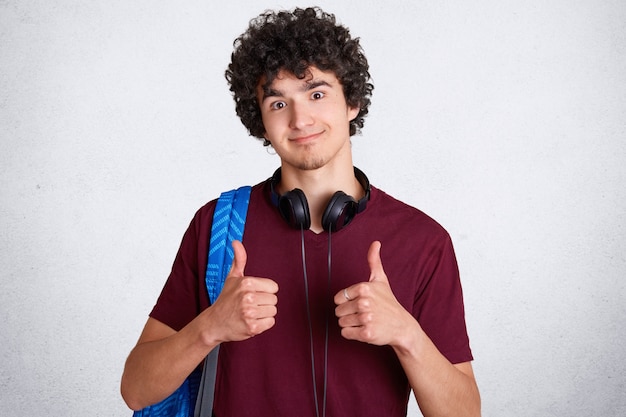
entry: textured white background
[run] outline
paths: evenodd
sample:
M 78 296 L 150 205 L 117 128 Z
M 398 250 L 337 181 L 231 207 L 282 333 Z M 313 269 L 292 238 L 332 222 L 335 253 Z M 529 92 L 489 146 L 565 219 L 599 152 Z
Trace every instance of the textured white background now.
M 319 1 L 362 39 L 376 87 L 364 134 L 353 139 L 356 164 L 367 172 L 373 184 L 429 213 L 450 231 L 456 246 L 465 291 L 468 322 L 485 417 L 532 416 L 622 416 L 626 414 L 625 315 L 626 227 L 626 4 L 622 0 L 444 1 Z M 94 1 L 0 0 L 0 416 L 129 416 L 118 392 L 122 367 L 165 280 L 183 232 L 196 209 L 223 190 L 267 178 L 279 162 L 246 133 L 238 120 L 223 76 L 234 38 L 245 29 L 248 20 L 266 8 L 293 7 L 292 3 L 120 0 Z M 420 415 L 412 402 L 410 416 Z

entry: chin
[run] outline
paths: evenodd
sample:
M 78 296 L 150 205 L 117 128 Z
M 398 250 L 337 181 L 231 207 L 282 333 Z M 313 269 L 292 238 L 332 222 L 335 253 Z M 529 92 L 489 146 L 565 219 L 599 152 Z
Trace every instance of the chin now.
M 326 165 L 326 161 L 320 160 L 307 160 L 295 165 L 297 168 L 305 171 L 316 170 Z

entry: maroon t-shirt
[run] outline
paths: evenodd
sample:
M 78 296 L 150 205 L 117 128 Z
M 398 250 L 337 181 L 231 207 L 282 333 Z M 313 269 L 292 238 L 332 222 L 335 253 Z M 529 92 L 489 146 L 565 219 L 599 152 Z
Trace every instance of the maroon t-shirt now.
M 420 211 L 403 203 L 372 187 L 371 198 L 365 211 L 357 215 L 351 224 L 329 237 L 327 232 L 316 234 L 308 230 L 304 232 L 304 240 L 313 328 L 317 389 L 320 408 L 322 404 L 326 324 L 328 316 L 328 359 L 326 416 L 406 416 L 410 387 L 396 355 L 389 346 L 381 347 L 343 339 L 334 314 L 333 295 L 344 287 L 370 279 L 367 253 L 372 240 L 382 241 L 381 258 L 392 289 L 399 302 L 413 315 L 443 355 L 454 364 L 472 360 L 465 323 L 462 293 L 456 259 L 449 235 L 439 224 Z M 253 186 L 243 240 L 247 253 L 246 275 L 270 278 L 279 283 L 278 310 L 275 327 L 246 341 L 221 344 L 220 350 L 214 416 L 315 416 L 309 330 L 304 286 L 301 231 L 290 228 L 270 201 L 268 182 Z M 197 212 L 184 236 L 170 276 L 150 316 L 179 331 L 209 305 L 205 282 L 208 243 L 215 201 L 211 201 Z M 328 255 L 330 243 L 332 264 L 329 286 Z

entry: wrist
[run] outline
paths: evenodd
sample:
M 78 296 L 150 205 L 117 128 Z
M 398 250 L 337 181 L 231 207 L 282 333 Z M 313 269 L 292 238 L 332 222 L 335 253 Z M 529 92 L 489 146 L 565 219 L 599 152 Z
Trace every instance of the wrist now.
M 214 324 L 216 319 L 212 313 L 212 307 L 209 307 L 194 319 L 194 323 L 197 346 L 204 351 L 210 351 L 222 342 L 217 331 L 218 327 Z
M 422 351 L 424 346 L 428 342 L 428 337 L 422 329 L 418 322 L 413 319 L 411 326 L 405 327 L 406 330 L 401 333 L 395 342 L 390 345 L 394 350 L 396 354 L 400 359 L 405 358 L 418 358 L 422 355 L 418 352 Z

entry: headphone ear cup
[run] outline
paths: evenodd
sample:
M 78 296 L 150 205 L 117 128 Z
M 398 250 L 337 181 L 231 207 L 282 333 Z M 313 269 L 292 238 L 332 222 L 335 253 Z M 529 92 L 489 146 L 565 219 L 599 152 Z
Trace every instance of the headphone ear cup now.
M 356 214 L 358 206 L 357 202 L 350 196 L 341 191 L 337 191 L 332 197 L 325 210 L 322 217 L 322 225 L 325 230 L 335 232 L 339 230 L 350 223 Z
M 306 197 L 302 190 L 298 189 L 295 189 L 280 196 L 278 202 L 278 208 L 280 213 L 283 218 L 291 227 L 299 229 L 302 228 L 306 230 L 310 228 L 311 220 Z

